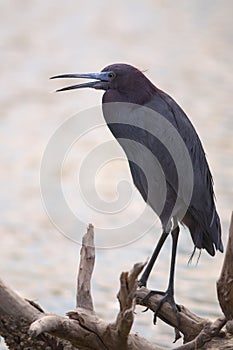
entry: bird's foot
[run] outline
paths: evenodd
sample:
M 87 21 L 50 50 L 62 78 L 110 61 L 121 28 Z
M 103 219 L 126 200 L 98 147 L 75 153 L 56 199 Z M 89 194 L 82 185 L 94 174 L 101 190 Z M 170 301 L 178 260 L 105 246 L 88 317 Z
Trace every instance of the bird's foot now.
M 160 300 L 154 312 L 153 323 L 156 324 L 157 318 L 158 313 L 162 306 L 165 302 L 168 302 L 172 308 L 176 316 L 176 319 L 177 323 L 176 328 L 179 329 L 179 321 L 178 312 L 180 311 L 179 307 L 175 302 L 173 294 L 171 293 L 169 289 L 166 292 L 154 290 L 150 291 L 143 299 L 143 302 L 147 302 L 150 297 L 156 294 L 162 295 L 163 296 Z
M 142 300 L 142 302 L 146 303 L 149 299 L 150 297 L 156 294 L 165 295 L 165 292 L 160 291 L 156 290 L 151 290 Z M 149 307 L 145 307 L 147 308 L 141 312 L 145 312 L 148 311 Z M 141 287 L 140 284 L 139 287 Z
M 171 291 L 165 291 L 167 292 L 163 292 L 157 293 L 162 295 L 164 295 L 163 296 L 159 302 L 154 313 L 153 323 L 156 324 L 157 316 L 158 313 L 162 306 L 165 302 L 168 302 L 172 308 L 175 314 L 177 323 L 177 328 L 179 328 L 179 320 L 178 313 L 180 310 L 178 306 L 175 302 L 174 297 L 170 292 Z

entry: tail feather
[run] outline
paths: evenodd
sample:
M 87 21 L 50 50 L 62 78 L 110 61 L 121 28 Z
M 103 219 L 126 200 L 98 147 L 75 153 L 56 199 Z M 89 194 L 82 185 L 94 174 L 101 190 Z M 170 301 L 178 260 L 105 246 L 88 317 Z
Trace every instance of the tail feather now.
M 210 237 L 205 234 L 201 229 L 200 225 L 196 224 L 198 225 L 194 225 L 194 227 L 190 227 L 189 229 L 190 229 L 192 239 L 196 248 L 202 249 L 202 248 L 206 249 L 208 253 L 212 256 L 216 255 L 215 254 L 215 251 L 213 242 L 210 238 Z
M 219 217 L 215 209 L 213 214 L 214 216 L 211 221 L 211 226 L 210 224 L 207 228 L 206 225 L 201 225 L 199 221 L 198 222 L 198 217 L 197 213 L 188 211 L 183 221 L 184 224 L 189 228 L 193 242 L 196 248 L 202 249 L 202 248 L 206 249 L 208 253 L 212 256 L 214 256 L 216 250 L 223 252 L 223 245 L 221 239 L 221 227 Z

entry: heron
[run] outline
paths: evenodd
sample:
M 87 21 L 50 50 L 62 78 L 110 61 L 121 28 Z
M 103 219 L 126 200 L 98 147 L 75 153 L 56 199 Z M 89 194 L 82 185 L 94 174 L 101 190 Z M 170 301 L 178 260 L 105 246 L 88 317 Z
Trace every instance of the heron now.
M 194 246 L 192 256 L 196 249 L 204 249 L 213 257 L 217 251 L 223 252 L 223 246 L 221 238 L 221 226 L 219 217 L 216 209 L 212 175 L 206 157 L 201 141 L 193 125 L 185 113 L 173 98 L 153 84 L 142 71 L 128 64 L 118 63 L 109 65 L 97 73 L 73 74 L 64 74 L 51 77 L 51 79 L 62 78 L 76 78 L 91 79 L 91 81 L 69 86 L 56 90 L 57 92 L 83 88 L 88 88 L 104 90 L 102 101 L 103 114 L 107 125 L 111 132 L 125 152 L 134 184 L 144 200 L 159 217 L 162 227 L 162 232 L 149 261 L 138 283 L 140 287 L 146 287 L 149 276 L 164 243 L 170 234 L 172 238 L 172 243 L 170 267 L 168 287 L 165 292 L 160 292 L 162 296 L 154 315 L 154 323 L 157 314 L 164 302 L 169 302 L 176 314 L 179 310 L 174 298 L 174 280 L 177 245 L 181 224 L 189 229 Z M 159 131 L 161 136 L 172 130 L 177 134 L 183 144 L 192 167 L 192 181 L 187 182 L 185 171 L 183 177 L 191 194 L 188 203 L 182 192 L 178 190 L 179 185 L 176 164 L 171 153 L 179 154 L 180 150 L 176 149 L 177 145 L 174 135 L 168 136 L 170 147 L 155 133 Z M 163 173 L 163 184 L 165 184 L 165 195 L 160 193 L 161 175 Z M 158 163 L 160 167 L 152 166 Z M 184 156 L 179 156 L 181 161 Z M 150 112 L 145 114 L 145 110 Z M 152 156 L 148 156 L 149 152 Z

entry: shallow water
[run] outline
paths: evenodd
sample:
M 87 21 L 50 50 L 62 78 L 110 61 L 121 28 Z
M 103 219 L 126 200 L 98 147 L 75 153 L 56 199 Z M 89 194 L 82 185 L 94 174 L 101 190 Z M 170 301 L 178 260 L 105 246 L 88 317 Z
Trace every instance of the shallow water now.
M 0 202 L 1 258 L 0 277 L 23 296 L 37 301 L 47 310 L 62 314 L 75 307 L 75 283 L 80 246 L 61 234 L 47 216 L 40 194 L 40 173 L 41 161 L 48 143 L 57 128 L 62 128 L 68 118 L 93 106 L 99 110 L 102 92 L 88 90 L 59 94 L 50 93 L 57 87 L 63 86 L 63 81 L 55 82 L 47 80 L 50 76 L 61 73 L 98 71 L 112 62 L 128 62 L 146 71 L 147 76 L 157 85 L 175 98 L 189 115 L 203 142 L 214 178 L 218 209 L 222 222 L 225 243 L 232 206 L 233 192 L 232 182 L 233 122 L 231 107 L 232 59 L 232 1 L 184 1 L 119 1 L 117 5 L 110 1 L 59 1 L 41 2 L 37 0 L 23 2 L 10 0 L 0 3 L 0 27 L 1 31 L 0 50 L 0 68 L 2 87 L 0 91 L 1 120 L 0 127 L 1 151 L 1 198 Z M 134 262 L 144 261 L 150 254 L 160 231 L 159 222 L 155 222 L 152 228 L 147 224 L 155 219 L 151 210 L 146 210 L 136 229 L 132 226 L 125 236 L 113 228 L 129 224 L 145 210 L 143 201 L 130 185 L 130 177 L 126 163 L 122 158 L 122 152 L 111 143 L 111 135 L 103 124 L 101 113 L 97 111 L 95 115 L 99 127 L 85 134 L 67 150 L 63 170 L 62 185 L 66 200 L 80 220 L 75 239 L 79 240 L 89 221 L 97 225 L 96 238 L 98 245 L 110 248 L 97 250 L 97 259 L 93 279 L 93 291 L 96 310 L 105 320 L 114 320 L 118 307 L 116 296 L 120 272 L 130 268 Z M 213 260 L 204 251 L 198 264 L 187 265 L 193 247 L 188 232 L 183 230 L 179 244 L 176 279 L 176 300 L 200 315 L 215 319 L 220 313 L 216 298 L 215 283 L 219 275 L 223 256 L 219 253 Z M 90 167 L 90 177 L 103 201 L 116 201 L 123 191 L 129 191 L 126 208 L 115 215 L 105 215 L 83 204 L 77 181 L 78 172 L 89 152 L 97 148 L 106 141 L 121 159 L 114 162 L 109 162 L 95 174 Z M 160 322 L 155 328 L 152 324 L 152 313 L 142 314 L 138 308 L 134 330 L 155 343 L 172 347 L 173 334 L 169 327 Z M 168 241 L 151 277 L 149 286 L 164 289 L 167 282 L 167 270 L 170 245 Z M 67 225 L 67 218 L 60 209 L 55 198 L 51 198 L 62 223 Z M 57 174 L 50 174 L 48 184 L 51 189 Z M 80 117 L 80 128 L 86 123 L 83 111 Z M 92 196 L 92 192 L 86 183 L 84 194 Z M 147 229 L 147 233 L 140 239 L 128 244 Z M 80 132 L 78 122 L 74 134 Z M 101 227 L 106 227 L 109 231 L 101 231 Z M 113 249 L 114 244 L 122 247 Z

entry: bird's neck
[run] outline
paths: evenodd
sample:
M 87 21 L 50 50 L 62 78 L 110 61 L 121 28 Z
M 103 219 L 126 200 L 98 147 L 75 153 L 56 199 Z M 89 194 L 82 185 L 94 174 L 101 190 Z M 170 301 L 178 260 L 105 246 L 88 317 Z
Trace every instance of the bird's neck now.
M 142 81 L 136 81 L 132 84 L 131 85 L 127 85 L 127 88 L 122 87 L 117 89 L 110 89 L 108 90 L 104 93 L 102 102 L 105 103 L 119 102 L 124 103 L 131 103 L 135 104 L 142 105 L 146 104 L 157 90 L 157 89 L 147 78 L 146 84 L 141 82 Z

